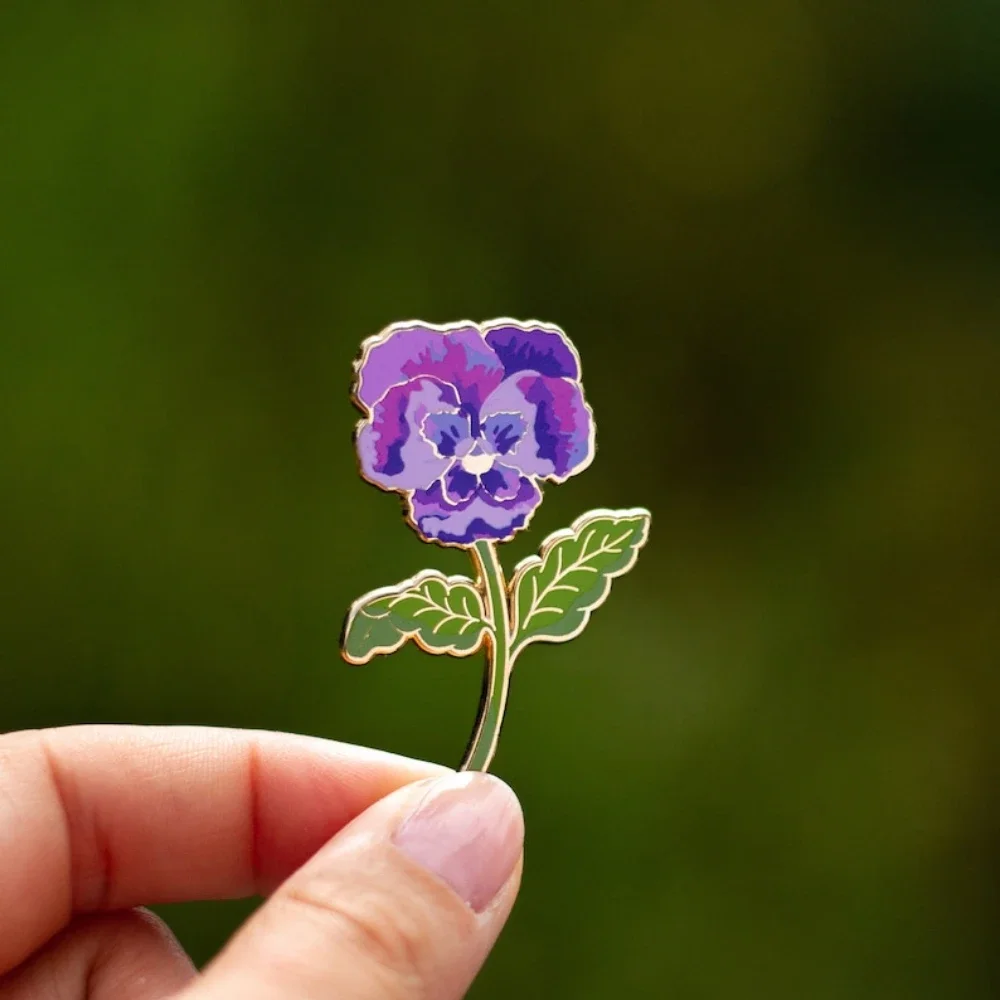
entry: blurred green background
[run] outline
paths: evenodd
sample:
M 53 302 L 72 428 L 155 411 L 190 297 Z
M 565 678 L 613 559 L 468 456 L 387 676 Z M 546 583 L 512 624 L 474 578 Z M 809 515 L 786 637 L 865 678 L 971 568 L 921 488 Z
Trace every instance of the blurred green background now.
M 646 505 L 655 513 L 650 547 L 577 643 L 531 649 L 520 661 L 497 771 L 521 793 L 530 827 L 524 897 L 472 997 L 907 1000 L 995 997 L 1000 847 L 997 738 L 1000 559 L 1000 8 L 987 1 L 738 0 L 367 3 L 9 1 L 0 8 L 0 518 L 3 571 L 1 729 L 95 721 L 243 726 L 318 734 L 456 764 L 479 698 L 480 663 L 405 652 L 353 669 L 337 657 L 342 615 L 356 595 L 429 566 L 464 572 L 462 553 L 421 544 L 399 518 L 397 501 L 356 477 L 347 389 L 358 342 L 394 320 L 535 317 L 562 324 L 579 347 L 599 430 L 599 458 L 588 473 L 549 491 L 531 530 L 506 547 L 509 565 L 588 507 Z M 213 954 L 251 904 L 210 904 L 164 910 L 199 962 Z

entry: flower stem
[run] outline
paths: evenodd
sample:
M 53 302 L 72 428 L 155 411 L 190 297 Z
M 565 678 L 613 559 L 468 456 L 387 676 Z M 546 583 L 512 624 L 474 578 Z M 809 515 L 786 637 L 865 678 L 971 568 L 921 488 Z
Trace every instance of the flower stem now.
M 507 587 L 494 542 L 479 539 L 470 551 L 481 583 L 485 591 L 487 615 L 493 627 L 487 638 L 487 655 L 482 694 L 476 725 L 460 770 L 487 771 L 497 749 L 508 696 L 513 659 L 511 655 L 511 631 Z

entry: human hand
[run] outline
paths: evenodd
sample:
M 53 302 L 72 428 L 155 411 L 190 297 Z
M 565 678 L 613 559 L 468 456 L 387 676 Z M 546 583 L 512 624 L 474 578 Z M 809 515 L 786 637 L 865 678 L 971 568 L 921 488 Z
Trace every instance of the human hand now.
M 516 798 L 501 781 L 322 740 L 271 733 L 184 728 L 81 727 L 0 735 L 0 1000 L 224 1000 L 418 1000 L 454 1000 L 464 995 L 511 910 L 521 878 L 523 822 Z M 137 906 L 186 900 L 257 896 L 270 897 L 200 976 L 163 923 Z

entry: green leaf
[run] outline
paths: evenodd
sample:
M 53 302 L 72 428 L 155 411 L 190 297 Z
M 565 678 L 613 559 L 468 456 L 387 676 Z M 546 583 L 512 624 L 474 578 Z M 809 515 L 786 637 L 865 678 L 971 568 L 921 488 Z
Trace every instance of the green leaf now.
M 518 565 L 512 582 L 514 649 L 519 649 L 532 642 L 565 642 L 580 634 L 586 626 L 592 613 L 607 598 L 613 580 L 632 568 L 648 536 L 651 515 L 646 510 L 637 508 L 622 511 L 594 510 L 578 518 L 571 528 L 554 533 L 543 544 L 540 556 L 531 556 Z
M 355 664 L 365 664 L 377 655 L 391 653 L 411 639 L 427 652 L 467 657 L 480 648 L 485 634 L 491 630 L 485 614 L 481 595 L 471 580 L 460 576 L 447 577 L 437 571 L 427 570 L 397 585 L 370 592 L 354 603 L 347 618 L 342 646 L 344 659 Z

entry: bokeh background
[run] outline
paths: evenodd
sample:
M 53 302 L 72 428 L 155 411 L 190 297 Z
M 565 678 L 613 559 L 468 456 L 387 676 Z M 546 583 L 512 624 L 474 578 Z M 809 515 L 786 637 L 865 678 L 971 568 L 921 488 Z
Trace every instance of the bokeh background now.
M 521 793 L 530 826 L 523 900 L 472 997 L 886 1000 L 995 997 L 1000 867 L 997 737 L 1000 559 L 1000 8 L 986 0 L 735 0 L 368 3 L 9 0 L 0 7 L 0 518 L 2 558 L 0 729 L 94 721 L 242 726 L 313 733 L 456 764 L 479 700 L 480 663 L 405 652 L 356 669 L 337 658 L 342 615 L 356 595 L 429 566 L 462 573 L 463 554 L 420 544 L 399 517 L 397 501 L 355 476 L 347 389 L 358 342 L 394 320 L 535 317 L 561 323 L 579 345 L 599 429 L 599 458 L 588 473 L 549 491 L 531 531 L 506 547 L 509 565 L 590 506 L 648 505 L 655 515 L 649 549 L 575 644 L 531 649 L 520 662 L 497 771 Z M 164 912 L 199 962 L 218 948 L 253 903 L 168 907 Z

